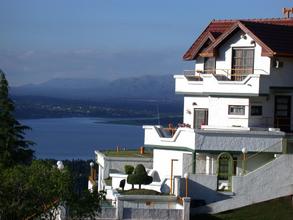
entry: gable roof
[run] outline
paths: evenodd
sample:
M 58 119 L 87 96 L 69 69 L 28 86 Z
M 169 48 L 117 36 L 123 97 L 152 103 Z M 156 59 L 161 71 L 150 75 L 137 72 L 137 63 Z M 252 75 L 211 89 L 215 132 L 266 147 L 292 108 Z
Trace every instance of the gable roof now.
M 262 56 L 293 56 L 293 41 L 290 39 L 293 39 L 293 18 L 275 18 L 273 19 L 258 19 L 236 20 L 213 20 L 203 32 L 196 40 L 183 57 L 184 60 L 194 60 L 198 56 L 202 56 L 206 57 L 215 56 L 218 47 L 234 33 L 240 29 L 254 39 L 262 48 Z M 208 38 L 212 41 L 207 47 L 205 44 L 208 35 L 212 35 L 214 39 Z

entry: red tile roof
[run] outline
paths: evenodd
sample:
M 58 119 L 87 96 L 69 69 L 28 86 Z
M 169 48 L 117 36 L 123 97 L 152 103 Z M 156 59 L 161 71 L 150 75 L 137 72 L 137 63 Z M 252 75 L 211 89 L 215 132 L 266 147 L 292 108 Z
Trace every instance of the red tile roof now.
M 215 56 L 215 51 L 219 45 L 236 30 L 241 29 L 256 41 L 263 48 L 262 55 L 269 56 L 293 56 L 293 41 L 290 39 L 293 39 L 293 18 L 272 18 L 268 19 L 255 19 L 233 20 L 213 20 L 196 40 L 183 57 L 184 60 L 194 60 L 198 55 L 207 56 Z M 208 45 L 207 41 L 211 41 Z

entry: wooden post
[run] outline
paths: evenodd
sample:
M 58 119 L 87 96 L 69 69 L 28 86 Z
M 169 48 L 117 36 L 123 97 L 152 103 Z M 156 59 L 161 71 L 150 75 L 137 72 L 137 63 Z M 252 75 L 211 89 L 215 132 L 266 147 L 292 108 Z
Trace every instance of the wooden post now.
M 173 191 L 173 180 L 172 182 L 173 176 L 173 163 L 174 161 L 178 161 L 178 159 L 171 159 L 171 169 L 170 184 L 170 195 L 172 195 Z
M 185 188 L 185 197 L 188 197 L 188 177 L 185 178 L 185 184 L 186 182 L 185 186 L 186 190 Z
M 172 183 L 173 171 L 173 159 L 171 159 L 171 170 L 170 183 L 170 195 L 172 195 L 172 187 L 173 181 Z

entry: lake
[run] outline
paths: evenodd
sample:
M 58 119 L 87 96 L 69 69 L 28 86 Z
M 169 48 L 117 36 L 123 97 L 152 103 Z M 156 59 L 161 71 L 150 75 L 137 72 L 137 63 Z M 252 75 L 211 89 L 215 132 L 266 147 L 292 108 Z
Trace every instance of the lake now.
M 144 131 L 142 126 L 127 125 L 119 124 L 107 123 L 106 119 L 100 118 L 51 118 L 49 119 L 34 119 L 20 120 L 21 123 L 31 127 L 33 131 L 27 131 L 26 138 L 35 142 L 36 144 L 33 148 L 36 152 L 36 156 L 37 158 L 72 159 L 95 159 L 94 150 L 116 149 L 116 146 L 125 147 L 129 149 L 137 148 L 143 145 L 144 137 Z

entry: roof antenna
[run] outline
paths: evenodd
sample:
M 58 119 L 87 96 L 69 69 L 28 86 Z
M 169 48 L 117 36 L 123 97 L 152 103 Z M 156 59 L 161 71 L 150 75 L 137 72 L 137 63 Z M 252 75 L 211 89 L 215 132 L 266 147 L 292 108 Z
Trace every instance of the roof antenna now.
M 289 18 L 290 18 L 290 16 L 293 12 L 293 8 L 283 8 L 283 13 L 284 17 Z

